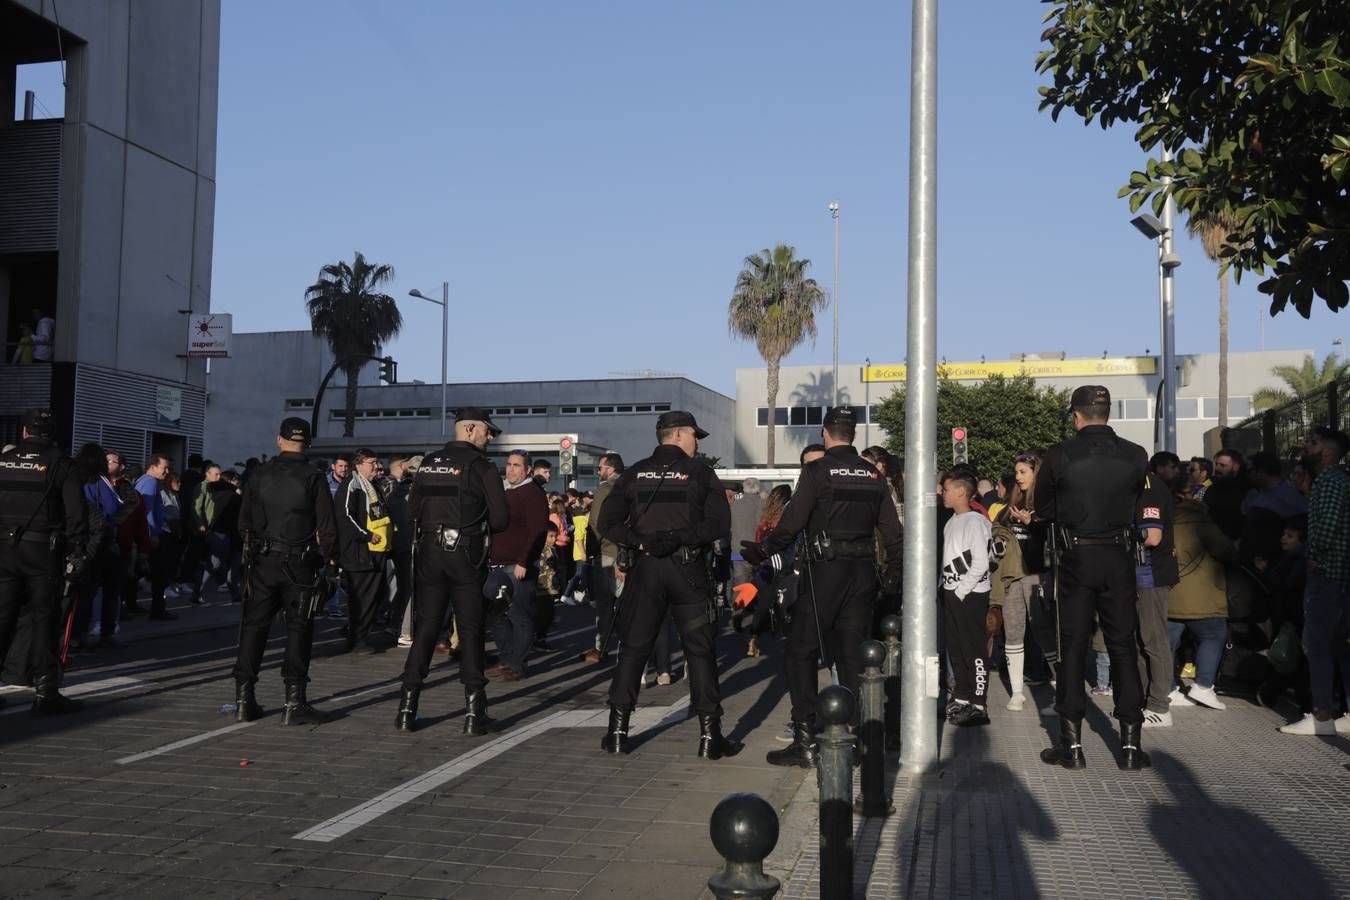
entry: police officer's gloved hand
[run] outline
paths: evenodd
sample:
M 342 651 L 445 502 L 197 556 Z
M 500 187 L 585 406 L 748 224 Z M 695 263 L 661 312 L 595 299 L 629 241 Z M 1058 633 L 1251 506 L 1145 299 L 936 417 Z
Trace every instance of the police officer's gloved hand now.
M 682 543 L 676 533 L 671 531 L 661 531 L 643 537 L 642 545 L 648 554 L 659 558 L 671 556 Z
M 67 578 L 74 578 L 78 577 L 85 571 L 88 566 L 88 556 L 81 552 L 73 552 L 67 555 L 65 562 L 65 574 Z
M 754 566 L 758 567 L 768 560 L 768 555 L 760 545 L 753 541 L 741 541 L 741 555 L 744 560 Z
M 898 593 L 902 587 L 902 569 L 898 566 L 889 566 L 883 573 L 881 581 L 883 592 L 890 594 Z

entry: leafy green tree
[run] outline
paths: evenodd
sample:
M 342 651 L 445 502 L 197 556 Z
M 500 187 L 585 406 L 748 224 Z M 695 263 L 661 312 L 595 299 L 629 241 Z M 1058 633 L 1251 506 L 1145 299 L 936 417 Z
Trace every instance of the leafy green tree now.
M 385 343 L 401 331 L 402 319 L 395 300 L 378 289 L 394 277 L 394 269 L 386 264 L 370 264 L 359 250 L 350 264 L 341 261 L 323 266 L 317 281 L 306 289 L 305 298 L 313 333 L 326 338 L 336 361 L 345 361 L 341 367 L 346 379 L 344 422 L 344 438 L 353 436 L 359 372 L 370 357 L 379 355 Z
M 1228 245 L 1228 236 L 1239 230 L 1241 223 L 1231 209 L 1224 209 L 1211 214 L 1207 219 L 1193 214 L 1188 221 L 1188 233 L 1200 239 L 1205 254 L 1212 261 L 1220 261 L 1223 251 Z M 1218 427 L 1228 426 L 1228 397 L 1229 393 L 1228 374 L 1229 316 L 1229 291 L 1226 267 L 1221 266 L 1218 273 L 1219 289 L 1219 349 L 1218 372 L 1218 400 L 1219 406 Z
M 1258 390 L 1252 394 L 1252 408 L 1256 411 L 1282 406 L 1297 399 L 1311 395 L 1332 382 L 1350 376 L 1350 363 L 1339 363 L 1336 354 L 1328 354 L 1319 368 L 1311 355 L 1305 357 L 1301 366 L 1275 366 L 1270 373 L 1285 382 L 1285 388 L 1267 387 Z
M 1179 152 L 1174 162 L 1149 161 L 1146 170 L 1133 172 L 1119 196 L 1129 196 L 1132 211 L 1150 200 L 1158 213 L 1170 192 L 1180 209 L 1206 222 L 1229 208 L 1239 221 L 1221 255 L 1238 279 L 1245 272 L 1270 273 L 1258 288 L 1270 296 L 1273 315 L 1290 303 L 1307 318 L 1316 294 L 1335 312 L 1350 303 L 1350 68 L 1350 27 L 1344 0 L 1266 0 L 1247 4 L 1223 0 L 1042 0 L 1051 6 L 1042 38 L 1050 47 L 1036 56 L 1036 69 L 1052 81 L 1041 89 L 1041 106 L 1056 118 L 1066 109 L 1105 128 L 1120 122 L 1138 125 L 1134 138 L 1145 152 L 1161 145 Z
M 795 258 L 795 248 L 779 243 L 772 251 L 765 249 L 758 254 L 746 257 L 738 277 L 728 311 L 728 328 L 733 337 L 754 341 L 767 367 L 767 394 L 768 416 L 766 460 L 769 466 L 774 466 L 776 429 L 774 425 L 781 359 L 807 339 L 814 341 L 817 331 L 814 314 L 828 305 L 827 295 L 814 279 L 806 276 L 811 260 Z
M 1070 391 L 1036 386 L 1032 378 L 1021 374 L 1011 378 L 995 374 L 981 383 L 969 384 L 939 377 L 937 402 L 939 471 L 951 464 L 949 439 L 952 428 L 960 426 L 968 430 L 968 453 L 970 462 L 983 477 L 994 479 L 1011 470 L 1017 454 L 1032 448 L 1050 446 L 1068 437 L 1071 432 L 1067 417 Z M 894 453 L 904 457 L 905 389 L 898 386 L 880 405 L 876 420 L 888 433 L 887 447 Z

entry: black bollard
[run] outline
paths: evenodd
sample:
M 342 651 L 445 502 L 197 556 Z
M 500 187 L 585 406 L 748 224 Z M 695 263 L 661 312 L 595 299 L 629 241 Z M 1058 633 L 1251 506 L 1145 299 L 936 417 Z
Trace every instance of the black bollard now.
M 883 670 L 885 677 L 885 747 L 887 752 L 899 752 L 901 748 L 900 739 L 901 692 L 900 675 L 901 641 L 902 619 L 897 615 L 887 615 L 882 619 L 881 630 L 885 640 L 885 664 Z
M 776 846 L 779 833 L 779 822 L 773 807 L 760 796 L 749 793 L 737 793 L 726 796 L 715 808 L 710 818 L 710 837 L 715 848 L 725 861 L 724 869 L 708 879 L 708 888 L 718 900 L 734 898 L 773 898 L 781 888 L 779 880 L 763 873 L 763 861 Z
M 864 669 L 860 677 L 860 709 L 859 740 L 861 751 L 861 795 L 855 803 L 854 811 L 866 817 L 883 817 L 895 812 L 890 798 L 885 792 L 884 677 L 881 668 L 885 660 L 886 650 L 881 642 L 874 640 L 863 641 L 861 652 Z
M 820 900 L 852 900 L 853 844 L 853 738 L 848 729 L 854 713 L 854 697 L 848 689 L 840 685 L 831 685 L 820 692 L 817 703 L 817 714 L 825 728 L 818 741 L 817 769 L 819 792 L 820 874 Z

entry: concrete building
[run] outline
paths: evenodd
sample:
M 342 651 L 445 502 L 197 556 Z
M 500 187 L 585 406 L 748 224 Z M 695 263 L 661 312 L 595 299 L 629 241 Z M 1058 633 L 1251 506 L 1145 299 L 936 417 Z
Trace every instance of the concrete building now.
M 1155 449 L 1154 426 L 1159 384 L 1158 357 L 1074 358 L 1059 354 L 1020 354 L 1006 361 L 946 363 L 946 377 L 974 383 L 996 373 L 1012 376 L 1024 371 L 1046 387 L 1071 390 L 1081 384 L 1103 384 L 1111 391 L 1114 407 L 1111 423 L 1118 433 L 1151 451 Z M 823 411 L 832 403 L 833 388 L 830 365 L 781 368 L 776 413 L 776 463 L 795 466 L 801 447 L 818 440 Z M 1203 453 L 1205 432 L 1218 424 L 1218 354 L 1198 354 L 1179 357 L 1182 373 L 1178 384 L 1177 417 L 1178 453 L 1184 457 Z M 858 446 L 884 444 L 890 436 L 872 421 L 875 409 L 905 378 L 904 364 L 864 366 L 840 365 L 840 402 L 857 407 L 859 424 Z M 737 369 L 736 388 L 735 465 L 740 466 L 766 466 L 767 370 L 763 368 Z M 1281 384 L 1270 372 L 1278 365 L 1299 366 L 1312 350 L 1229 353 L 1229 421 L 1232 425 L 1251 414 L 1251 395 L 1260 388 Z M 966 423 L 977 440 L 979 423 Z
M 214 217 L 220 0 L 61 0 L 0 0 L 0 207 L 0 338 L 7 347 L 0 369 L 0 436 L 12 436 L 24 408 L 51 406 L 66 448 L 95 440 L 141 461 L 152 450 L 179 459 L 201 448 L 205 409 L 206 362 L 185 359 L 189 315 L 209 311 Z M 56 62 L 65 66 L 64 110 L 61 118 L 15 122 L 13 112 L 19 66 Z M 14 343 L 35 308 L 55 320 L 52 364 L 9 365 Z
M 683 409 L 692 413 L 709 434 L 700 451 L 729 463 L 733 450 L 734 400 L 683 377 L 626 378 L 529 382 L 456 383 L 448 385 L 446 438 L 440 429 L 441 387 L 439 383 L 378 384 L 375 364 L 366 365 L 359 380 L 354 437 L 342 438 L 345 389 L 337 375 L 327 389 L 319 412 L 314 454 L 324 456 L 365 446 L 382 454 L 420 453 L 444 443 L 453 432 L 454 410 L 463 404 L 487 408 L 504 433 L 489 449 L 497 456 L 516 446 L 554 462 L 554 488 L 564 485 L 558 466 L 559 440 L 566 435 L 580 447 L 576 480 L 584 487 L 593 486 L 597 455 L 607 450 L 618 451 L 629 462 L 648 455 L 655 444 L 654 427 L 661 412 Z M 277 422 L 287 414 L 312 418 L 314 393 L 333 360 L 324 343 L 307 331 L 235 334 L 230 360 L 212 360 L 206 418 L 206 456 L 227 466 L 274 450 Z

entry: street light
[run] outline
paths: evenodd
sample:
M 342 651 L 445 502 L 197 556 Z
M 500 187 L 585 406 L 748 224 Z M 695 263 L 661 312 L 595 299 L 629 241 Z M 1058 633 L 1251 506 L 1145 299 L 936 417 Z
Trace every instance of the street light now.
M 1173 206 L 1170 196 L 1164 206 L 1161 220 L 1149 214 L 1142 214 L 1131 220 L 1131 224 L 1144 236 L 1158 243 L 1159 293 L 1161 328 L 1161 418 L 1163 425 L 1163 445 L 1160 449 L 1175 453 L 1177 448 L 1176 417 L 1176 392 L 1177 370 L 1175 354 L 1174 293 L 1173 271 L 1182 264 L 1173 247 Z M 1170 161 L 1171 153 L 1164 148 L 1163 161 Z
M 1339 356 L 1339 365 L 1345 365 L 1345 360 L 1344 339 L 1339 337 L 1332 339 L 1331 345 L 1338 350 L 1334 351 Z
M 424 294 L 417 289 L 413 289 L 409 292 L 410 296 L 441 306 L 443 323 L 442 334 L 441 377 L 441 432 L 444 437 L 447 433 L 447 371 L 448 349 L 448 281 L 442 281 L 442 300 L 437 300 Z
M 833 314 L 833 353 L 832 378 L 834 401 L 833 405 L 838 406 L 840 401 L 839 378 L 839 288 L 840 220 L 840 205 L 837 201 L 833 201 L 827 206 L 834 222 L 834 281 Z

